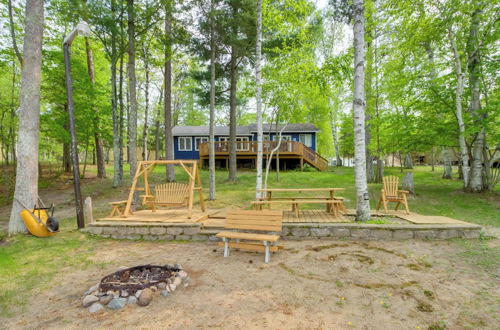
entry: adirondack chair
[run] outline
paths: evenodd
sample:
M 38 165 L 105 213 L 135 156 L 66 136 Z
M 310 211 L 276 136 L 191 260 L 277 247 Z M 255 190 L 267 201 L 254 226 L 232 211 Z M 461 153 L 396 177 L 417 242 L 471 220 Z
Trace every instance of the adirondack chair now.
M 181 183 L 172 182 L 156 185 L 154 188 L 155 192 L 155 196 L 147 195 L 142 195 L 143 200 L 143 204 L 151 206 L 152 211 L 155 211 L 157 206 L 185 206 L 187 203 L 190 191 L 189 185 Z
M 406 209 L 406 213 L 409 214 L 409 209 L 406 197 L 406 195 L 410 192 L 405 190 L 398 190 L 399 182 L 399 178 L 395 176 L 387 176 L 383 178 L 383 183 L 384 187 L 381 191 L 380 199 L 377 206 L 377 211 L 380 207 L 382 203 L 383 204 L 385 212 L 388 213 L 387 206 L 389 202 L 397 202 L 395 209 L 396 211 L 402 203 Z

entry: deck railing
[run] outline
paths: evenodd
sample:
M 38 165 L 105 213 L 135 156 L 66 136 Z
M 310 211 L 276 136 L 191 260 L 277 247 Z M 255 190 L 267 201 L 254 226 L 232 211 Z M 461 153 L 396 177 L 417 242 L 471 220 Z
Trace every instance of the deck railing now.
M 307 162 L 321 170 L 328 168 L 328 161 L 312 149 L 304 145 L 303 143 L 295 141 L 281 141 L 278 150 L 279 154 L 294 155 L 301 157 Z M 237 141 L 236 143 L 237 155 L 256 155 L 257 151 L 257 141 Z M 229 154 L 230 146 L 230 141 L 215 141 L 215 155 L 225 155 Z M 270 154 L 278 145 L 278 141 L 263 141 L 263 151 L 265 156 Z M 199 144 L 199 151 L 200 157 L 207 157 L 209 154 L 209 142 Z

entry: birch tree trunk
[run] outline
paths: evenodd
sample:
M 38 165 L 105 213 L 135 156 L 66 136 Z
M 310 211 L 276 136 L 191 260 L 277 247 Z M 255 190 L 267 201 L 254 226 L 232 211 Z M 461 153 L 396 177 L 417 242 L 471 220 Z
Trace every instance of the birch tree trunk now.
M 469 174 L 470 170 L 469 163 L 469 154 L 465 139 L 465 126 L 463 118 L 462 103 L 462 98 L 464 89 L 462 67 L 460 56 L 456 44 L 455 36 L 451 28 L 449 28 L 448 35 L 455 62 L 456 85 L 455 98 L 455 115 L 457 119 L 459 131 L 460 160 L 461 164 L 461 171 L 463 180 L 464 188 L 469 187 Z
M 257 140 L 256 179 L 256 198 L 260 198 L 262 195 L 261 191 L 262 187 L 262 174 L 263 152 L 263 134 L 262 111 L 262 98 L 261 61 L 262 25 L 262 0 L 257 0 L 257 9 L 256 13 L 257 19 L 256 48 L 255 68 L 256 84 L 256 108 Z
M 485 143 L 485 133 L 484 122 L 485 116 L 481 113 L 480 94 L 480 57 L 479 32 L 480 16 L 482 12 L 480 3 L 476 3 L 476 8 L 472 16 L 472 20 L 467 47 L 469 78 L 469 85 L 471 92 L 469 111 L 474 119 L 475 125 L 479 130 L 475 137 L 472 149 L 472 159 L 470 177 L 468 189 L 472 192 L 480 192 L 484 190 L 483 175 L 483 150 Z
M 174 160 L 174 155 L 173 146 L 174 144 L 172 130 L 172 68 L 171 64 L 172 52 L 172 10 L 170 1 L 167 1 L 165 8 L 165 32 L 166 36 L 164 72 L 164 86 L 165 90 L 164 95 L 164 114 L 165 144 L 166 160 Z M 173 165 L 167 165 L 166 174 L 168 182 L 174 182 L 176 179 Z
M 229 160 L 229 171 L 228 182 L 236 182 L 237 163 L 236 146 L 236 119 L 237 113 L 236 105 L 237 75 L 237 55 L 236 48 L 233 44 L 231 47 L 230 74 L 230 125 L 229 129 L 230 137 Z
M 137 166 L 137 155 L 136 151 L 137 131 L 137 106 L 135 60 L 136 55 L 135 44 L 135 19 L 134 0 L 127 0 L 128 26 L 128 71 L 129 108 L 128 124 L 129 136 L 128 144 L 129 150 L 130 178 L 133 178 L 135 174 Z M 134 199 L 135 201 L 139 195 L 134 194 Z
M 442 178 L 445 179 L 451 179 L 452 177 L 452 170 L 450 154 L 449 149 L 448 147 L 443 147 L 442 153 L 444 170 Z
M 215 37 L 215 21 L 214 14 L 215 16 L 214 0 L 211 0 L 210 9 L 210 111 L 209 134 L 209 200 L 216 200 L 215 167 L 215 137 L 214 133 L 215 127 L 215 71 L 216 60 Z
M 370 219 L 370 210 L 368 188 L 366 174 L 366 165 L 365 126 L 365 112 L 364 75 L 364 0 L 354 0 L 354 27 L 353 31 L 354 35 L 354 49 L 355 53 L 354 62 L 354 91 L 353 95 L 354 131 L 355 165 L 354 163 L 355 175 L 355 181 L 357 201 L 357 206 L 356 221 L 366 221 Z
M 23 51 L 24 57 L 23 61 L 20 94 L 19 123 L 17 147 L 17 155 L 16 178 L 14 197 L 8 229 L 9 234 L 13 234 L 26 232 L 26 228 L 19 214 L 24 208 L 22 204 L 31 207 L 37 202 L 38 192 L 38 158 L 40 119 L 40 92 L 43 30 L 44 22 L 44 0 L 27 0 L 25 12 L 25 31 Z
M 336 113 L 338 109 L 336 105 L 335 110 L 332 105 L 332 101 L 330 98 L 330 121 L 334 146 L 336 161 L 336 166 L 341 166 L 342 164 L 342 160 L 340 154 L 340 148 L 338 140 L 337 125 L 337 117 Z

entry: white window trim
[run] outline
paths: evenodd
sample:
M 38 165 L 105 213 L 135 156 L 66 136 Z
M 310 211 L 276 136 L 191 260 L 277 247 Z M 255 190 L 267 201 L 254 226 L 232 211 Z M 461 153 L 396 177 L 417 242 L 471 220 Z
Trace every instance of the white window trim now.
M 302 142 L 305 145 L 310 148 L 312 148 L 313 144 L 313 139 L 312 134 L 299 134 L 299 142 L 301 142 L 301 138 L 302 136 L 304 142 Z M 310 145 L 307 145 L 306 140 L 306 136 L 309 136 L 310 138 Z
M 178 137 L 178 150 L 181 151 L 192 151 L 193 148 L 192 143 L 192 137 Z M 190 148 L 185 148 L 181 149 L 181 139 L 187 141 L 189 141 Z M 184 145 L 186 145 L 186 142 L 184 142 Z
M 199 144 L 210 141 L 209 140 L 209 137 L 203 136 L 196 136 L 195 138 L 194 149 L 195 151 L 199 151 Z M 197 141 L 200 140 L 200 141 L 198 144 Z

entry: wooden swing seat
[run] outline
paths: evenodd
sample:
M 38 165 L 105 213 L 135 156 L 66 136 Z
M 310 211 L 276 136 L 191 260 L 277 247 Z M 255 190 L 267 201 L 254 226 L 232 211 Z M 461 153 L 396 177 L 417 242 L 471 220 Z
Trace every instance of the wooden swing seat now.
M 143 195 L 139 196 L 143 199 L 143 204 L 150 206 L 153 212 L 155 211 L 157 206 L 185 206 L 188 204 L 188 200 L 190 191 L 190 186 L 186 184 L 174 182 L 159 184 L 154 187 L 155 195 Z

